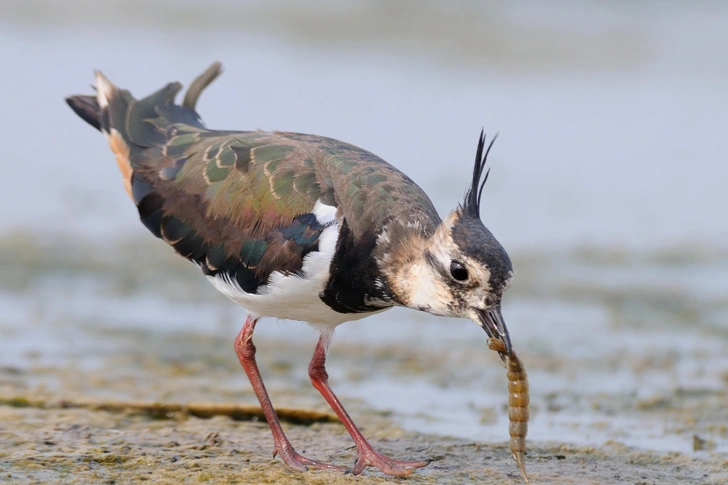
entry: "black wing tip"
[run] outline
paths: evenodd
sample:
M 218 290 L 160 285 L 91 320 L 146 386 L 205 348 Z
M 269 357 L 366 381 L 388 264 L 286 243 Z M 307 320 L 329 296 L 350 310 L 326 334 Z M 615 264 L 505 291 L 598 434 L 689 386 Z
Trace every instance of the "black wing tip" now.
M 65 101 L 78 116 L 95 128 L 100 131 L 101 129 L 101 110 L 96 97 L 91 95 L 73 95 L 65 98 Z
M 498 136 L 498 132 L 493 136 L 486 148 L 486 135 L 483 128 L 481 130 L 474 165 L 471 185 L 466 192 L 464 198 L 461 208 L 466 215 L 476 218 L 480 218 L 480 206 L 484 187 L 489 175 L 490 169 L 485 170 L 487 158 L 494 143 Z

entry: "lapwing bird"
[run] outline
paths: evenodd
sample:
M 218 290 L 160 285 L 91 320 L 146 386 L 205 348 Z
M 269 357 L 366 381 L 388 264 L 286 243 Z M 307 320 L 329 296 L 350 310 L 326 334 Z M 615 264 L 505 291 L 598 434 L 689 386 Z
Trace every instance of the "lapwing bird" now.
M 194 109 L 200 93 L 222 70 L 217 62 L 193 82 L 181 105 L 174 102 L 182 86 L 173 82 L 139 101 L 98 72 L 95 77 L 96 96 L 80 95 L 68 97 L 66 102 L 85 121 L 105 135 L 122 175 L 125 189 L 137 207 L 141 221 L 152 234 L 172 246 L 177 253 L 197 265 L 217 290 L 246 309 L 249 314 L 233 346 L 256 394 L 273 435 L 274 451 L 293 470 L 319 469 L 348 470 L 299 455 L 284 434 L 256 364 L 253 333 L 259 318 L 270 317 L 307 322 L 321 332 L 308 371 L 313 386 L 323 395 L 354 440 L 358 458 L 350 472 L 357 475 L 370 465 L 389 475 L 402 476 L 428 464 L 429 460 L 399 461 L 378 453 L 361 433 L 329 386 L 325 362 L 335 327 L 400 305 L 440 316 L 467 318 L 479 324 L 489 337 L 503 341 L 502 359 L 511 354 L 511 342 L 500 311 L 501 297 L 514 275 L 509 255 L 480 220 L 480 201 L 487 174 L 484 167 L 490 147 L 481 131 L 472 177 L 463 201 L 442 221 L 425 192 L 402 172 L 370 152 L 344 142 L 320 136 L 278 131 L 220 131 L 207 129 Z

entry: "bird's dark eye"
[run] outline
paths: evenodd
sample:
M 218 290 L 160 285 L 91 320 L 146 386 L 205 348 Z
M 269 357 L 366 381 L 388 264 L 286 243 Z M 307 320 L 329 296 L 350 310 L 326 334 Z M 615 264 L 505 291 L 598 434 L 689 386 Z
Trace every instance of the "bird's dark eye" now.
M 453 260 L 450 267 L 450 271 L 453 278 L 458 281 L 464 281 L 468 279 L 468 272 L 464 265 L 458 261 Z

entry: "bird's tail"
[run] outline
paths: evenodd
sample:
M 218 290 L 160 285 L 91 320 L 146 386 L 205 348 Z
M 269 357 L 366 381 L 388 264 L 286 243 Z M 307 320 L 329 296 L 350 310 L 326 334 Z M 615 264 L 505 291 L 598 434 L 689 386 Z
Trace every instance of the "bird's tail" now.
M 183 87 L 178 83 L 171 83 L 160 90 L 140 100 L 136 100 L 129 91 L 119 88 L 112 83 L 100 72 L 96 72 L 95 81 L 96 96 L 84 95 L 67 96 L 66 102 L 81 118 L 106 136 L 124 179 L 125 187 L 131 198 L 131 177 L 136 166 L 151 158 L 144 156 L 144 151 L 150 148 L 163 146 L 167 138 L 167 130 L 171 124 L 182 123 L 200 128 L 204 128 L 194 108 L 201 93 L 221 72 L 221 64 L 217 62 L 211 66 L 192 83 L 184 98 L 182 105 L 174 104 L 174 98 Z

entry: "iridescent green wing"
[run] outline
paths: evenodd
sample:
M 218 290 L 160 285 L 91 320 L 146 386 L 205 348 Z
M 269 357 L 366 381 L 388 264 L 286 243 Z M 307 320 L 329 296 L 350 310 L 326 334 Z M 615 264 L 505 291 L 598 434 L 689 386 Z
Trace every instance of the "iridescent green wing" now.
M 157 150 L 149 151 L 157 160 L 138 164 L 132 179 L 132 190 L 143 222 L 157 235 L 173 246 L 180 254 L 201 264 L 205 273 L 214 274 L 220 271 L 234 274 L 245 290 L 266 282 L 272 271 L 291 273 L 301 271 L 304 255 L 318 248 L 318 238 L 323 228 L 312 212 L 315 203 L 325 190 L 317 182 L 313 161 L 288 141 L 274 135 L 255 132 L 226 133 L 214 132 L 182 124 L 168 126 L 166 143 Z M 149 209 L 145 201 L 149 196 L 156 202 Z M 138 181 L 142 191 L 136 189 Z
M 131 167 L 131 193 L 143 223 L 153 233 L 173 246 L 178 253 L 200 265 L 206 274 L 227 273 L 247 291 L 254 291 L 258 285 L 266 283 L 271 272 L 295 273 L 301 271 L 303 257 L 318 248 L 318 237 L 324 228 L 312 213 L 316 200 L 323 197 L 331 202 L 330 188 L 318 183 L 313 161 L 305 146 L 275 134 L 256 132 L 224 132 L 206 130 L 193 110 L 174 104 L 173 99 L 180 85 L 172 84 L 143 100 L 136 101 L 125 91 L 119 90 L 102 112 L 101 125 L 106 133 L 118 132 L 128 146 L 128 163 Z

